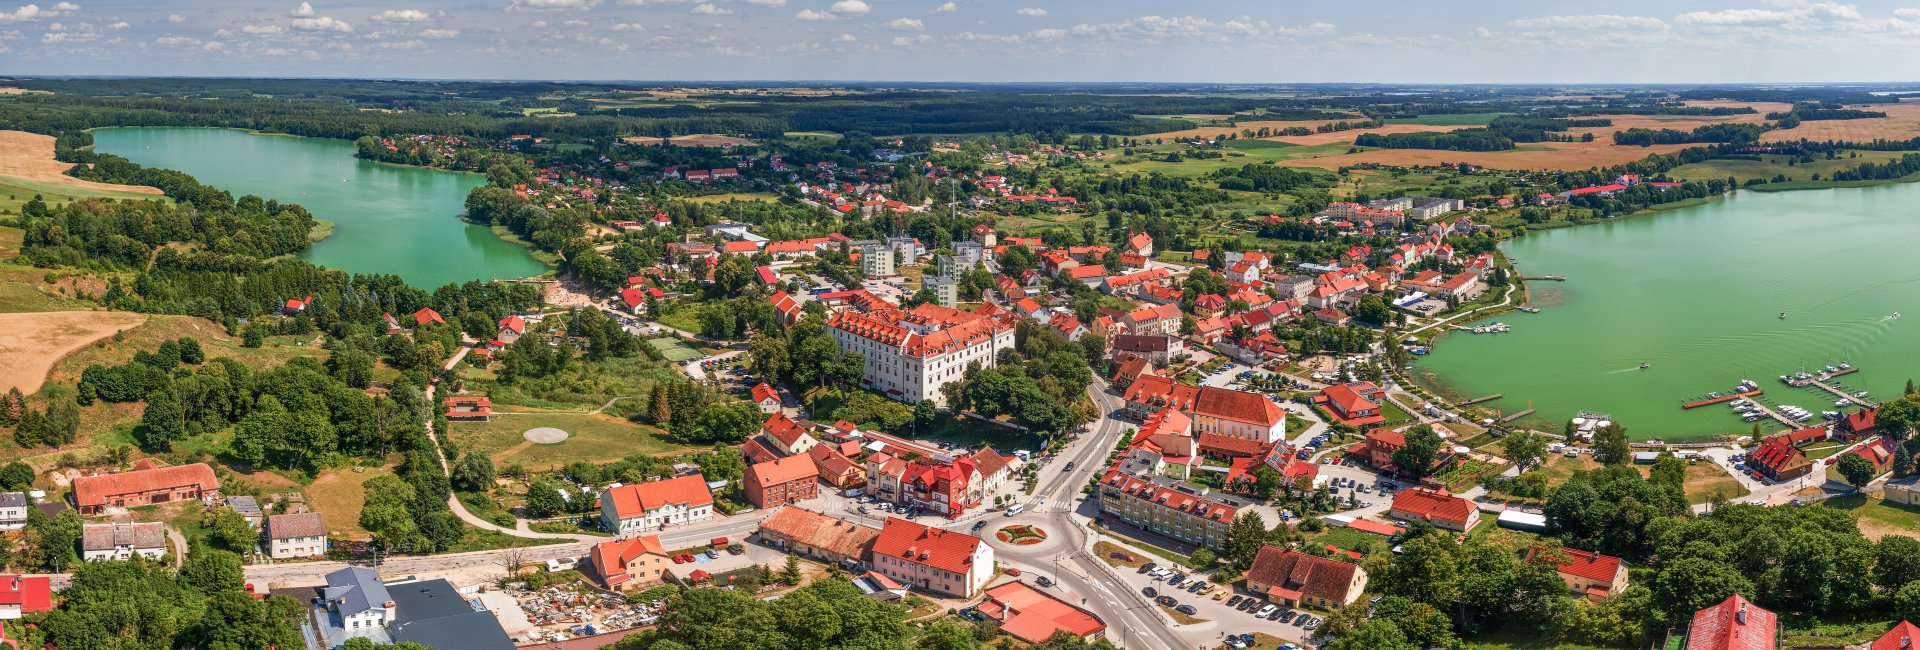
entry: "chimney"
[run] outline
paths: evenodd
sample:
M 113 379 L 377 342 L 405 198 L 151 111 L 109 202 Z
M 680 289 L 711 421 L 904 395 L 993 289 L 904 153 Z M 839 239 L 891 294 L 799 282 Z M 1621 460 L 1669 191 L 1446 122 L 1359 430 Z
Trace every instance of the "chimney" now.
M 1748 615 L 1747 614 L 1748 607 L 1746 603 L 1741 603 L 1736 614 L 1736 621 L 1741 625 L 1747 624 Z

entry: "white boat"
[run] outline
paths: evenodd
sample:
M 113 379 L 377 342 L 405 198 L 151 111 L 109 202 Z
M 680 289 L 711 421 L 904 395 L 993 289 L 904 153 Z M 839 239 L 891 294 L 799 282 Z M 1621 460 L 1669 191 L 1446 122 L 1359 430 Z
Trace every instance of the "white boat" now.
M 1834 406 L 1839 407 L 1844 407 L 1850 405 L 1852 401 L 1844 399 L 1839 400 L 1835 401 Z
M 1852 368 L 1848 363 L 1843 362 L 1837 365 L 1839 368 L 1844 370 Z
M 1828 373 L 1833 373 L 1838 371 L 1839 369 L 1831 365 L 1825 366 L 1825 371 Z
M 1837 411 L 1823 411 L 1822 415 L 1825 419 L 1836 420 L 1840 418 L 1841 414 Z

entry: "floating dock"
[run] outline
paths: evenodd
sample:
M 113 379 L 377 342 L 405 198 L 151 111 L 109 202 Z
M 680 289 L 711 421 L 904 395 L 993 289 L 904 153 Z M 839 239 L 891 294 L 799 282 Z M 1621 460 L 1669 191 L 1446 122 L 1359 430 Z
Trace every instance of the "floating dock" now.
M 1865 399 L 1828 384 L 1822 380 L 1816 379 L 1811 381 L 1806 385 L 1824 390 L 1833 394 L 1855 405 L 1870 409 L 1876 407 L 1877 405 Z
M 1682 404 L 1682 409 L 1691 409 L 1710 405 L 1723 403 L 1738 399 L 1761 395 L 1765 391 L 1756 388 L 1750 391 L 1723 395 L 1718 397 L 1704 398 L 1696 401 L 1688 402 Z
M 1815 373 L 1810 378 L 1798 379 L 1791 375 L 1787 375 L 1783 380 L 1787 384 L 1796 388 L 1803 387 L 1824 382 L 1835 377 L 1857 372 L 1859 368 L 1847 367 L 1828 372 Z
M 1537 275 L 1535 276 L 1522 276 L 1521 280 L 1537 280 L 1560 281 L 1564 281 L 1566 280 L 1565 276 L 1555 275 Z
M 1457 406 L 1464 406 L 1499 399 L 1505 395 L 1501 393 L 1488 395 L 1474 398 L 1455 403 Z
M 1528 408 L 1523 410 L 1499 419 L 1497 423 L 1504 424 L 1509 423 L 1532 414 L 1536 411 L 1532 408 Z

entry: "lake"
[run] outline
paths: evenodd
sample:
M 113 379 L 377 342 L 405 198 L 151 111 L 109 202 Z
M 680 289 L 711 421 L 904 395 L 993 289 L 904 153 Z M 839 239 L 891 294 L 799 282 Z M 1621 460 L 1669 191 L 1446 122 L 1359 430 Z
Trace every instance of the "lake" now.
M 1416 380 L 1455 398 L 1505 393 L 1490 405 L 1511 413 L 1531 406 L 1539 411 L 1534 423 L 1557 430 L 1580 410 L 1608 412 L 1636 439 L 1697 439 L 1720 433 L 1747 433 L 1752 428 L 1724 404 L 1683 411 L 1680 402 L 1712 392 L 1729 392 L 1743 377 L 1757 381 L 1768 399 L 1815 412 L 1838 410 L 1830 393 L 1787 387 L 1778 376 L 1848 362 L 1861 370 L 1838 379 L 1853 390 L 1869 390 L 1875 400 L 1898 396 L 1908 378 L 1920 376 L 1920 264 L 1913 264 L 1912 246 L 1920 237 L 1920 184 L 1896 184 L 1865 188 L 1762 193 L 1743 191 L 1707 204 L 1585 226 L 1537 232 L 1502 244 L 1506 253 L 1526 275 L 1565 275 L 1568 282 L 1530 281 L 1538 314 L 1512 312 L 1493 319 L 1512 325 L 1505 334 L 1452 333 L 1441 338 L 1430 355 L 1416 360 Z
M 93 130 L 96 151 L 123 156 L 141 165 L 179 170 L 236 196 L 250 194 L 305 206 L 315 217 L 335 223 L 331 236 L 311 246 L 299 256 L 316 264 L 353 273 L 394 273 L 415 286 L 430 290 L 447 283 L 538 275 L 548 270 L 523 247 L 503 241 L 489 229 L 459 221 L 468 191 L 485 183 L 485 176 L 369 162 L 355 158 L 355 146 L 347 140 L 260 135 L 226 129 L 173 128 L 108 128 Z

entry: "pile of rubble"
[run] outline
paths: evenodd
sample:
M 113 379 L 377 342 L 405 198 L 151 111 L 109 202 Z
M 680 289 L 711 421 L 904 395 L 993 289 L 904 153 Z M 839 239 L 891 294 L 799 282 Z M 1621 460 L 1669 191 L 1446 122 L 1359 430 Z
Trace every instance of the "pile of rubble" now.
M 660 607 L 654 604 L 630 604 L 624 595 L 578 589 L 576 585 L 555 585 L 536 590 L 514 589 L 510 591 L 526 613 L 531 624 L 548 632 L 549 638 L 569 633 L 576 635 L 605 633 L 653 623 L 657 619 Z

